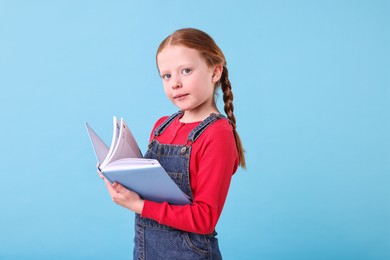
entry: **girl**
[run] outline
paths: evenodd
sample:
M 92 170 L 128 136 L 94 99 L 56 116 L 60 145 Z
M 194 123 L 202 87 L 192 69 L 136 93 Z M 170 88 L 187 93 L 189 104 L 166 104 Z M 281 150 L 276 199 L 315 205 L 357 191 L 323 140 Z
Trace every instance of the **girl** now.
M 236 128 L 236 121 L 233 112 L 233 96 L 223 53 L 210 36 L 204 32 L 196 29 L 187 28 L 175 31 L 160 44 L 156 56 L 157 66 L 162 79 L 165 92 L 169 100 L 179 108 L 179 112 L 167 117 L 163 117 L 156 122 L 150 137 L 150 142 L 145 157 L 157 159 L 175 182 L 193 200 L 191 205 L 172 205 L 144 200 L 118 183 L 111 184 L 106 180 L 107 187 L 114 202 L 136 213 L 134 259 L 221 259 L 215 228 L 223 208 L 232 176 L 240 165 L 245 168 L 244 152 Z M 224 108 L 227 118 L 219 113 L 214 97 L 219 86 L 223 92 Z

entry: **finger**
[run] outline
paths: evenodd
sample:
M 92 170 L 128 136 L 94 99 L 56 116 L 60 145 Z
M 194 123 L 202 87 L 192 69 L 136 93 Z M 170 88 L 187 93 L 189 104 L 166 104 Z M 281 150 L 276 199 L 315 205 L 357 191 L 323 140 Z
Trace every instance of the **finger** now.
M 116 191 L 108 180 L 104 179 L 106 185 L 109 193 L 110 193 L 111 197 L 115 196 L 118 192 Z
M 119 193 L 124 194 L 129 192 L 129 190 L 119 183 L 118 182 L 114 182 L 116 183 L 113 183 L 112 187 Z
M 128 196 L 130 192 L 130 191 L 118 183 L 110 184 L 106 179 L 106 184 L 109 191 L 111 197 L 113 201 L 119 205 L 120 205 L 124 206 L 125 204 L 128 200 Z

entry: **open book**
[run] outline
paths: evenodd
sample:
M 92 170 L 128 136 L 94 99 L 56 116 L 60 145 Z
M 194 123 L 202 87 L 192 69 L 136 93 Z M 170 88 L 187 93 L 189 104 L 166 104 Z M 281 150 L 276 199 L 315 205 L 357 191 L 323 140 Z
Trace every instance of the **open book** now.
M 187 196 L 175 183 L 169 176 L 157 160 L 143 158 L 138 145 L 135 139 L 122 117 L 119 122 L 115 116 L 113 118 L 113 134 L 110 149 L 104 142 L 86 122 L 87 129 L 98 163 L 99 169 L 107 180 L 112 183 L 117 182 L 129 189 L 139 194 L 142 198 L 157 202 L 167 202 L 173 204 L 182 205 L 191 203 Z

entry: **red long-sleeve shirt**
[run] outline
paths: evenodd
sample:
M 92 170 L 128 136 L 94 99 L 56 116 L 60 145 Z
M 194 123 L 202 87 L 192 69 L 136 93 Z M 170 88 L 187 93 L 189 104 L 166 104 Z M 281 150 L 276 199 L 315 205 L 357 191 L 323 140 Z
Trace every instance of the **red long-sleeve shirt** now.
M 224 119 L 220 119 L 209 126 L 192 145 L 192 150 L 190 158 L 190 183 L 193 196 L 193 203 L 189 205 L 171 205 L 167 203 L 158 203 L 146 200 L 144 206 L 141 216 L 147 218 L 153 219 L 161 224 L 167 225 L 177 229 L 195 233 L 208 234 L 214 230 L 223 208 L 230 184 L 231 179 L 238 167 L 239 160 L 232 128 L 228 121 Z M 182 145 L 186 144 L 188 135 L 200 122 L 188 123 L 181 123 L 177 117 L 165 130 L 161 135 L 156 138 L 160 143 L 167 144 L 178 144 Z M 157 121 L 151 135 L 152 140 L 154 129 L 162 123 L 168 117 L 163 117 Z

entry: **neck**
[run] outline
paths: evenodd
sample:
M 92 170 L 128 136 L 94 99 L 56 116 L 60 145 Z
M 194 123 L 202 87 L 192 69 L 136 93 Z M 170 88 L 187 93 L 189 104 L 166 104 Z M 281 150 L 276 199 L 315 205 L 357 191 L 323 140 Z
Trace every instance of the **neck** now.
M 215 105 L 215 107 L 211 107 L 211 108 L 204 111 L 194 111 L 190 110 L 184 111 L 184 113 L 182 117 L 180 118 L 180 122 L 185 123 L 198 122 L 202 121 L 207 118 L 210 114 L 214 113 L 218 114 L 220 113 L 216 107 Z

